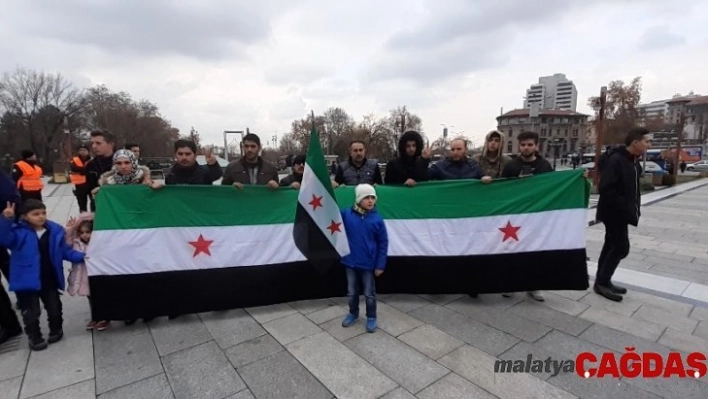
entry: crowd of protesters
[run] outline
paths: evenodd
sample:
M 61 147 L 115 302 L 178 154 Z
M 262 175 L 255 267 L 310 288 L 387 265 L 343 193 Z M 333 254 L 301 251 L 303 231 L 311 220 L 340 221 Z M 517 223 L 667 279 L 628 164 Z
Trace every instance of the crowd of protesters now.
M 197 147 L 193 141 L 179 140 L 174 144 L 175 162 L 166 174 L 163 183 L 152 180 L 149 169 L 140 165 L 140 145 L 131 143 L 116 151 L 113 135 L 104 129 L 91 132 L 90 148 L 81 145 L 71 163 L 71 179 L 81 214 L 61 226 L 48 220 L 41 193 L 43 188 L 42 171 L 32 151 L 24 151 L 10 176 L 0 171 L 0 201 L 5 206 L 0 222 L 0 267 L 15 294 L 32 350 L 41 350 L 63 338 L 63 316 L 59 292 L 66 290 L 71 295 L 86 296 L 91 304 L 85 254 L 93 228 L 94 198 L 100 194 L 101 186 L 142 184 L 158 190 L 165 185 L 211 185 L 221 178 L 221 185 L 231 185 L 240 190 L 249 185 L 264 185 L 274 190 L 282 187 L 301 188 L 306 155 L 294 156 L 290 174 L 280 180 L 277 167 L 260 156 L 262 148 L 258 135 L 248 134 L 242 139 L 243 155 L 222 170 L 213 154 L 207 150 L 205 166 L 196 163 Z M 487 185 L 497 178 L 513 178 L 553 172 L 553 166 L 538 153 L 539 135 L 526 130 L 517 136 L 520 154 L 513 159 L 503 154 L 506 138 L 501 132 L 493 131 L 486 136 L 483 152 L 469 158 L 467 141 L 462 139 L 451 140 L 448 158 L 431 164 L 431 153 L 418 132 L 408 131 L 401 136 L 398 144 L 399 156 L 389 161 L 383 175 L 377 161 L 366 157 L 366 144 L 360 140 L 349 143 L 349 158 L 333 167 L 332 187 L 355 186 L 355 204 L 341 212 L 352 252 L 341 261 L 347 269 L 349 312 L 341 324 L 347 328 L 358 319 L 359 295 L 362 291 L 366 299 L 367 331 L 376 331 L 376 310 L 375 277 L 384 272 L 388 247 L 385 224 L 376 211 L 376 186 L 381 184 L 414 187 L 419 183 L 432 180 L 477 179 Z M 649 131 L 637 128 L 628 133 L 624 146 L 610 154 L 602 167 L 599 191 L 598 219 L 606 225 L 606 240 L 600 257 L 594 291 L 610 300 L 621 301 L 626 289 L 612 283 L 611 278 L 618 264 L 629 252 L 627 225 L 637 225 L 639 217 L 639 158 L 650 146 Z M 5 288 L 0 291 L 0 343 L 23 333 Z M 49 334 L 45 342 L 39 326 L 40 300 L 48 314 Z M 109 320 L 89 320 L 85 329 L 103 331 L 110 326 Z M 72 262 L 67 286 L 62 261 Z M 538 301 L 545 300 L 540 291 L 528 291 L 529 296 Z M 136 320 L 125 320 L 126 325 Z

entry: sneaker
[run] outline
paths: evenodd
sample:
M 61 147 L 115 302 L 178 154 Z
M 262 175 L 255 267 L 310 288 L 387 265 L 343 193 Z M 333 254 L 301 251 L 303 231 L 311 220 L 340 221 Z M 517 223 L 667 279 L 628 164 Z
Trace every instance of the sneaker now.
M 502 293 L 502 296 L 506 298 L 511 298 L 513 295 L 513 293 Z
M 87 323 L 85 328 L 86 328 L 87 331 L 91 331 L 92 330 L 96 327 L 97 323 L 97 322 L 92 320 Z
M 345 327 L 345 328 L 350 326 L 356 322 L 358 318 L 358 316 L 354 315 L 350 313 L 351 314 L 347 314 L 342 323 L 342 326 Z
M 107 329 L 110 325 L 110 321 L 104 320 L 96 323 L 95 328 L 99 331 L 103 331 Z
M 541 293 L 540 291 L 536 290 L 534 291 L 528 291 L 528 295 L 532 297 L 535 300 L 541 302 L 545 301 L 545 299 Z
M 1 344 L 9 340 L 14 337 L 19 335 L 23 333 L 21 328 L 15 329 L 4 329 L 0 328 L 0 344 Z
M 136 319 L 132 319 L 128 320 L 124 320 L 124 324 L 127 326 L 129 326 L 135 323 L 136 321 Z
M 181 315 L 169 315 L 168 318 L 168 320 L 173 320 L 179 317 Z
M 367 317 L 366 329 L 368 333 L 372 333 L 376 331 L 377 327 L 377 325 L 376 318 L 372 317 L 368 318 Z
M 55 332 L 50 332 L 48 336 L 47 343 L 51 344 L 55 343 L 59 341 L 63 338 L 63 330 L 59 329 L 61 330 L 59 330 Z

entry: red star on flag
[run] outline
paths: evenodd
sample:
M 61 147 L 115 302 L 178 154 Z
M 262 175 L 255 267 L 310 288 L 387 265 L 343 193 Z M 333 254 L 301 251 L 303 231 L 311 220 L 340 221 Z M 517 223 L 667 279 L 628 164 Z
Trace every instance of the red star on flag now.
M 197 241 L 188 242 L 195 248 L 193 256 L 194 258 L 201 253 L 205 253 L 206 255 L 211 256 L 210 249 L 209 250 L 210 245 L 215 241 L 213 240 L 205 240 L 202 234 L 200 234 Z
M 323 196 L 318 197 L 314 194 L 311 196 L 313 197 L 311 202 L 308 204 L 313 206 L 313 211 L 317 209 L 317 207 L 323 207 L 323 205 L 321 203 Z
M 521 226 L 512 226 L 512 225 L 509 220 L 504 228 L 498 228 L 498 230 L 505 234 L 504 235 L 502 242 L 504 242 L 509 239 L 513 239 L 517 241 L 518 243 L 519 239 L 517 233 L 520 230 Z
M 342 223 L 336 223 L 333 219 L 331 223 L 327 228 L 331 231 L 332 236 L 335 232 L 341 232 L 340 227 Z

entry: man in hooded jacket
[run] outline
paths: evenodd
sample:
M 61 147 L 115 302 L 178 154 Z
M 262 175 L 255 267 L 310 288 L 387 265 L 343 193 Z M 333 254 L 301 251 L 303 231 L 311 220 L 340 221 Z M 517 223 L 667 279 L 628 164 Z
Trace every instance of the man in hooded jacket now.
M 410 187 L 414 186 L 419 182 L 429 180 L 428 169 L 430 158 L 430 150 L 424 147 L 422 136 L 418 132 L 410 130 L 404 133 L 399 141 L 398 146 L 399 157 L 388 162 L 385 171 L 385 184 L 403 184 Z
M 511 157 L 503 155 L 503 150 L 506 144 L 505 137 L 501 132 L 495 130 L 488 133 L 485 139 L 485 144 L 481 154 L 474 155 L 472 159 L 478 163 L 485 175 L 495 178 L 501 177 L 504 168 L 509 161 L 511 161 Z

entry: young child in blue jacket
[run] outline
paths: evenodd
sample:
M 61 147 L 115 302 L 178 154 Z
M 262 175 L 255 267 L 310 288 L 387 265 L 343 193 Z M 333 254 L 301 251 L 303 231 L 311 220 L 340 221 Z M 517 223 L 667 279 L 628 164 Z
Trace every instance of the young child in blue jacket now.
M 350 249 L 350 254 L 342 258 L 341 262 L 345 265 L 348 287 L 349 313 L 342 322 L 342 327 L 348 327 L 355 323 L 359 315 L 359 297 L 362 287 L 366 302 L 366 315 L 367 319 L 366 328 L 368 332 L 372 333 L 377 329 L 376 313 L 375 277 L 379 276 L 384 272 L 387 261 L 388 243 L 387 231 L 384 221 L 375 209 L 377 197 L 374 187 L 368 184 L 361 184 L 355 187 L 355 205 L 341 212 Z
M 84 262 L 85 254 L 74 250 L 65 240 L 65 232 L 63 226 L 51 221 L 47 220 L 46 207 L 41 201 L 34 199 L 27 199 L 22 206 L 19 223 L 14 223 L 15 211 L 15 204 L 8 202 L 0 218 L 0 245 L 11 250 L 9 289 L 16 293 L 30 347 L 33 351 L 47 348 L 48 344 L 57 342 L 63 338 L 63 316 L 59 290 L 65 290 L 63 259 L 75 263 Z M 40 299 L 48 315 L 49 333 L 47 341 L 42 337 L 39 321 L 41 314 Z

